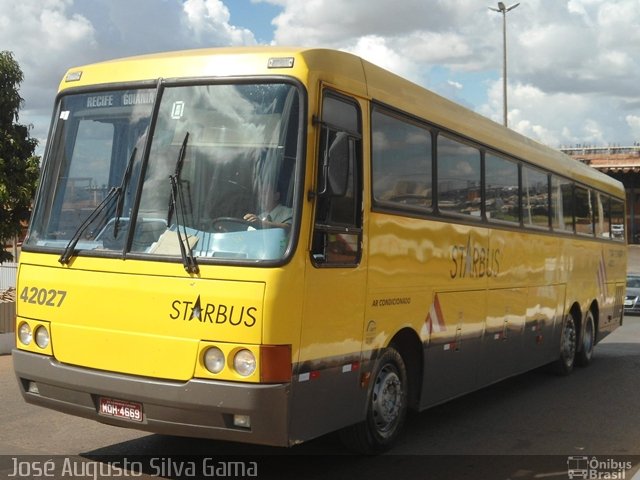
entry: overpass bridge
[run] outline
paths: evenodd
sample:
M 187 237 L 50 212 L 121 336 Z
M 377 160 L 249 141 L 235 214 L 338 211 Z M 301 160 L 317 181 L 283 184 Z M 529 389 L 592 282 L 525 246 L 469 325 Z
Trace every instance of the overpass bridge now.
M 625 186 L 627 205 L 627 222 L 626 229 L 629 243 L 640 243 L 640 144 L 636 143 L 632 146 L 614 146 L 602 147 L 582 146 L 559 149 L 574 158 L 622 182 Z

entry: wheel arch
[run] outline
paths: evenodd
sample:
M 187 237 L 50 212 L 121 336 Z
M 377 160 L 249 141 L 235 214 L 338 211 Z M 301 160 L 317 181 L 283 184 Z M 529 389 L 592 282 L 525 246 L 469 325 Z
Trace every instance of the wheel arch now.
M 584 310 L 584 314 L 583 314 L 579 304 L 575 301 L 568 312 L 573 316 L 578 334 L 577 345 L 578 343 L 578 351 L 582 350 L 582 341 L 584 333 L 585 320 L 588 313 L 592 313 L 594 324 L 594 343 L 598 343 L 599 313 L 600 309 L 597 299 L 594 299 L 590 304 L 588 308 Z
M 581 308 L 578 302 L 574 302 L 569 309 L 568 314 L 572 316 L 574 321 L 577 332 L 581 332 L 583 321 Z
M 407 377 L 409 385 L 408 398 L 408 407 L 413 410 L 418 410 L 420 403 L 420 394 L 422 390 L 422 385 L 424 362 L 423 345 L 417 333 L 412 329 L 408 327 L 397 332 L 389 343 L 389 346 L 395 348 L 403 359 L 407 372 Z
M 586 367 L 592 362 L 593 354 L 593 350 L 597 340 L 597 329 L 599 314 L 598 302 L 595 299 L 586 310 L 582 319 L 580 328 L 577 335 L 576 364 L 582 367 Z
M 599 324 L 599 318 L 600 308 L 597 299 L 594 299 L 589 308 L 589 310 L 592 314 L 594 323 L 594 344 L 597 344 L 598 340 Z

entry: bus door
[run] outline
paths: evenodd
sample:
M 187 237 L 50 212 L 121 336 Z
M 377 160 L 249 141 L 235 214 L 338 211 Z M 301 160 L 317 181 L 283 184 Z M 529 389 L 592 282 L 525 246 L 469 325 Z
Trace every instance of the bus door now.
M 322 102 L 322 116 L 315 122 L 320 131 L 318 151 L 316 190 L 310 195 L 315 203 L 315 209 L 310 250 L 306 265 L 299 371 L 294 375 L 293 394 L 292 439 L 307 438 L 336 429 L 363 418 L 366 390 L 360 387 L 360 363 L 366 281 L 366 270 L 362 253 L 362 164 L 361 111 L 358 102 L 354 99 L 325 90 Z

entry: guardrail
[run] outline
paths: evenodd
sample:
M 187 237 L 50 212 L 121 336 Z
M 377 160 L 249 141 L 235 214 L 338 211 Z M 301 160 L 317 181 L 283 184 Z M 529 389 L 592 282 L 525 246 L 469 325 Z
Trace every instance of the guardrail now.
M 10 302 L 0 302 L 0 355 L 12 353 L 10 352 L 15 346 L 15 327 L 16 305 L 14 300 Z
M 0 333 L 9 333 L 15 331 L 15 313 L 16 315 L 15 301 L 8 302 L 0 302 Z
M 16 287 L 17 269 L 17 263 L 11 262 L 7 262 L 0 264 L 0 292 L 8 289 Z
M 16 310 L 15 293 L 17 270 L 17 263 L 11 263 L 7 262 L 0 265 L 0 355 L 5 354 L 9 354 L 15 345 L 15 324 Z

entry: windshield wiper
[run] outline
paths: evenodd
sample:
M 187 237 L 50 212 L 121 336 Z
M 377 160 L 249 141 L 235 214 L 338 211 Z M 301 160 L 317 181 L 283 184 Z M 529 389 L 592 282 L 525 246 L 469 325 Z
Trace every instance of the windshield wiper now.
M 116 240 L 119 229 L 120 222 L 123 211 L 124 205 L 125 193 L 131 178 L 134 160 L 138 149 L 135 146 L 129 158 L 126 169 L 123 176 L 119 190 L 115 213 L 114 230 L 113 236 Z
M 58 260 L 62 265 L 67 265 L 75 252 L 75 248 L 83 233 L 87 228 L 102 212 L 109 204 L 112 199 L 116 198 L 119 192 L 119 187 L 112 187 L 102 201 L 79 226 L 72 236 Z
M 74 233 L 58 260 L 60 264 L 67 265 L 75 253 L 75 248 L 81 237 L 90 224 L 94 222 L 115 197 L 117 200 L 114 228 L 114 238 L 118 237 L 117 236 L 119 225 L 124 203 L 124 194 L 130 180 L 133 165 L 137 149 L 134 148 L 130 157 L 120 185 L 119 187 L 111 187 L 107 195 L 103 200 L 89 215 L 80 225 Z
M 180 249 L 183 265 L 185 269 L 188 273 L 199 273 L 199 267 L 194 256 L 184 220 L 186 216 L 184 194 L 180 178 L 183 166 L 189 135 L 187 131 L 181 146 L 176 163 L 174 174 L 169 177 L 171 188 L 167 218 L 167 225 L 171 225 L 171 219 L 174 212 L 176 216 L 176 232 Z M 183 230 L 181 233 L 181 225 Z

